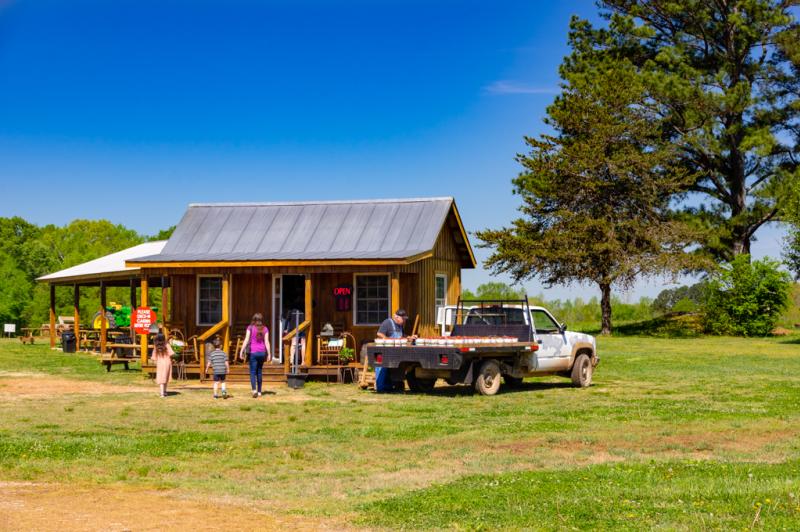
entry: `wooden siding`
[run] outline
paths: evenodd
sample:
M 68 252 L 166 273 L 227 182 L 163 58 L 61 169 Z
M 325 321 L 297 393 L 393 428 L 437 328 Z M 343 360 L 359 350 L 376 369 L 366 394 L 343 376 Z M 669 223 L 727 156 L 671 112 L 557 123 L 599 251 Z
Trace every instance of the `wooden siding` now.
M 453 240 L 452 235 L 445 224 L 445 228 L 440 234 L 437 240 L 432 257 L 400 268 L 400 272 L 418 274 L 418 288 L 417 303 L 420 314 L 420 329 L 427 329 L 435 327 L 435 277 L 437 273 L 447 275 L 447 304 L 456 304 L 460 294 L 461 286 L 461 262 L 458 250 Z M 405 304 L 401 300 L 401 305 Z
M 156 270 L 152 274 L 169 276 L 171 283 L 171 322 L 182 326 L 187 337 L 201 333 L 210 327 L 196 325 L 196 275 L 231 274 L 231 301 L 232 323 L 231 338 L 234 343 L 237 335 L 242 335 L 254 312 L 262 312 L 266 325 L 271 326 L 272 284 L 274 274 L 311 274 L 312 336 L 307 343 L 313 351 L 313 363 L 318 363 L 315 336 L 327 321 L 350 332 L 356 337 L 357 351 L 364 342 L 374 339 L 378 326 L 358 326 L 353 324 L 353 310 L 342 312 L 336 310 L 333 289 L 336 285 L 354 285 L 354 273 L 386 273 L 399 276 L 399 301 L 394 305 L 405 309 L 410 317 L 406 332 L 411 333 L 414 318 L 420 314 L 420 330 L 429 332 L 435 328 L 435 277 L 438 272 L 447 276 L 447 304 L 455 304 L 460 294 L 461 286 L 461 256 L 447 223 L 438 238 L 432 256 L 412 264 L 400 266 L 303 267 L 267 268 L 261 267 L 226 269 L 222 268 L 199 268 L 190 270 L 173 268 Z
M 235 339 L 237 335 L 244 336 L 246 328 L 255 313 L 261 313 L 264 318 L 264 323 L 267 327 L 271 327 L 272 321 L 272 303 L 271 299 L 272 293 L 271 285 L 273 277 L 268 274 L 241 274 L 237 273 L 232 275 L 232 323 L 231 338 Z

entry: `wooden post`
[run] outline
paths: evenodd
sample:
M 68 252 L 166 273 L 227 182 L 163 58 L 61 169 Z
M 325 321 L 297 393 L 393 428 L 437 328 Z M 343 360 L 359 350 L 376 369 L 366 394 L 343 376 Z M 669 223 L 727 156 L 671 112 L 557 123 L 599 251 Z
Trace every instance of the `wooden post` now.
M 169 339 L 169 331 L 167 327 L 168 313 L 168 296 L 166 284 L 166 277 L 162 275 L 161 280 L 161 296 L 162 301 L 161 306 L 162 322 L 165 336 Z
M 313 324 L 313 316 L 312 283 L 311 274 L 307 274 L 305 278 L 305 320 L 307 320 L 312 324 Z M 314 349 L 313 334 L 313 325 L 309 326 L 306 330 L 306 346 L 305 351 L 303 354 L 303 365 L 307 366 L 311 366 L 313 362 L 313 355 L 312 350 Z M 302 345 L 298 342 L 298 349 Z
M 134 312 L 137 307 L 137 300 L 135 279 L 130 279 L 130 304 L 132 312 Z M 129 324 L 131 342 L 134 344 L 136 343 L 136 334 L 133 327 L 133 319 Z M 131 318 L 134 318 L 132 313 Z
M 222 279 L 222 320 L 226 322 L 223 338 L 223 348 L 226 352 L 229 350 L 230 334 L 230 327 L 229 288 L 229 275 L 225 274 Z
M 391 314 L 393 315 L 400 307 L 400 291 L 399 276 L 396 271 L 391 273 Z
M 148 333 L 140 334 L 141 362 L 141 366 L 143 369 L 147 362 L 148 354 Z M 141 307 L 147 307 L 148 303 L 148 282 L 147 278 L 144 274 L 141 280 Z M 132 313 L 132 322 L 134 317 Z M 133 309 L 133 313 L 135 313 L 135 309 Z
M 100 281 L 100 304 L 101 320 L 100 343 L 100 349 L 101 355 L 106 355 L 106 337 L 107 331 L 106 308 L 107 304 L 106 297 L 106 286 L 104 281 Z
M 55 285 L 50 283 L 50 332 L 49 330 L 50 338 L 50 345 L 51 349 L 55 349 L 56 339 L 56 318 Z
M 74 331 L 76 339 L 76 352 L 80 350 L 80 313 L 79 309 L 80 295 L 80 288 L 78 284 L 74 284 L 74 296 L 73 300 L 74 312 Z

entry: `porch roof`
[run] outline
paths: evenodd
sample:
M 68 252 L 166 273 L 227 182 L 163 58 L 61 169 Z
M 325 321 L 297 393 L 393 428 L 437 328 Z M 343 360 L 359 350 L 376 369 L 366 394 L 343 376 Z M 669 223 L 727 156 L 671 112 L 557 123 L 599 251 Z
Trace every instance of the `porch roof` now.
M 139 274 L 141 268 L 127 266 L 126 261 L 160 252 L 164 247 L 167 241 L 162 240 L 143 243 L 126 249 L 37 278 L 37 281 L 55 284 L 85 281 L 94 281 L 118 279 L 128 279 Z
M 299 261 L 413 261 L 423 258 L 433 250 L 442 229 L 451 231 L 461 256 L 462 267 L 474 268 L 476 264 L 470 244 L 452 197 L 357 201 L 328 201 L 283 203 L 191 204 L 169 240 L 160 253 L 128 260 L 128 264 L 143 266 L 168 263 L 179 263 Z

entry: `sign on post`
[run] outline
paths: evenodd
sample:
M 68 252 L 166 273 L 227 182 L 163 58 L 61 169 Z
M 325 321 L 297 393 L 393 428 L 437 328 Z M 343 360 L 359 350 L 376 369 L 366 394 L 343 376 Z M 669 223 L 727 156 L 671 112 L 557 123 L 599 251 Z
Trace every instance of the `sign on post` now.
M 156 323 L 157 317 L 156 313 L 150 307 L 138 307 L 135 311 L 132 317 L 133 327 L 136 333 L 141 334 L 148 334 L 149 332 L 150 326 Z
M 8 336 L 9 336 L 16 333 L 16 324 L 4 324 L 4 333 Z

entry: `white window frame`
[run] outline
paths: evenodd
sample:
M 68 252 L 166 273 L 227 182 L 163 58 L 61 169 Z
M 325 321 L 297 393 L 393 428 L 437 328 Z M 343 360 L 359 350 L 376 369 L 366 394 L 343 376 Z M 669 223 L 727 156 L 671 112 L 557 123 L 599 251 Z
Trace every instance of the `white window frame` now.
M 223 276 L 218 274 L 197 274 L 196 277 L 196 324 L 199 326 L 205 326 L 216 325 L 217 322 L 211 323 L 200 323 L 200 290 L 201 278 L 217 278 L 222 279 Z M 220 300 L 222 301 L 222 291 Z
M 388 298 L 387 318 L 391 317 L 392 305 L 391 273 L 386 272 L 353 273 L 353 311 L 352 322 L 354 326 L 378 326 L 383 322 L 377 323 L 360 323 L 357 321 L 358 311 L 358 296 L 357 292 L 358 286 L 357 278 L 370 276 L 374 277 L 378 277 L 382 276 L 387 278 Z
M 438 316 L 438 309 L 447 306 L 448 292 L 448 277 L 446 273 L 436 272 L 434 278 L 434 303 L 435 311 Z M 437 282 L 439 278 L 444 279 L 444 299 L 437 298 Z M 441 300 L 441 304 L 439 303 Z

